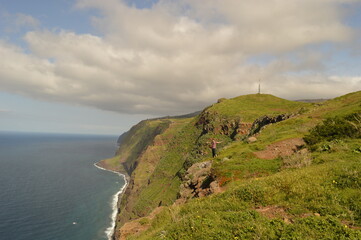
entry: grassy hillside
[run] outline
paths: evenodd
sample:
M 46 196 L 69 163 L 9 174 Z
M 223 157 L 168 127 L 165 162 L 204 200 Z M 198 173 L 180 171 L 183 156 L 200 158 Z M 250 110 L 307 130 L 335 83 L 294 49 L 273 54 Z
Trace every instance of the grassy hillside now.
M 144 121 L 133 127 L 127 135 L 120 146 L 116 156 L 114 158 L 105 160 L 104 165 L 112 166 L 114 164 L 123 165 L 125 170 L 129 173 L 129 184 L 119 206 L 119 214 L 117 220 L 117 227 L 116 236 L 119 232 L 118 229 L 127 221 L 147 215 L 155 208 L 159 206 L 169 206 L 176 200 L 181 181 L 178 174 L 192 149 L 199 130 L 193 127 L 192 119 L 157 119 Z
M 120 172 L 127 175 L 131 175 L 133 171 L 139 163 L 139 157 L 148 146 L 153 144 L 155 137 L 160 134 L 168 128 L 171 122 L 166 119 L 162 120 L 158 119 L 153 121 L 147 120 L 142 121 L 131 128 L 127 133 L 122 135 L 122 140 L 115 157 L 103 160 L 96 164 L 107 169 Z
M 242 122 L 253 122 L 257 118 L 264 115 L 272 116 L 281 114 L 286 113 L 296 113 L 303 110 L 312 104 L 307 103 L 291 101 L 276 97 L 272 95 L 264 94 L 252 94 L 250 95 L 245 95 L 230 99 L 225 99 L 214 105 L 207 110 L 211 112 L 216 112 L 222 116 L 234 118 L 240 118 Z
M 134 219 L 143 231 L 127 235 L 127 239 L 361 239 L 361 140 L 359 135 L 361 128 L 361 91 L 316 104 L 289 101 L 269 95 L 248 95 L 222 101 L 207 108 L 197 117 L 186 119 L 167 119 L 168 125 L 152 139 L 152 143 L 146 146 L 136 158 L 127 158 L 138 163 L 131 176 L 132 180 L 121 209 L 126 209 L 126 216 L 118 227 L 129 219 Z M 223 188 L 223 193 L 217 194 L 202 198 L 195 198 L 182 205 L 171 205 L 175 201 L 186 170 L 194 163 L 211 160 L 213 164 L 211 174 Z M 251 132 L 255 122 L 262 120 L 265 116 L 279 120 L 271 122 L 254 135 L 255 141 L 249 142 L 247 133 Z M 215 137 L 221 141 L 219 155 L 212 160 L 208 145 L 209 137 Z M 158 206 L 165 206 L 161 212 L 154 217 L 141 219 Z M 138 140 L 128 145 L 127 152 L 132 151 L 143 134 L 139 134 Z M 331 130 L 337 128 L 344 133 L 337 135 Z M 280 118 L 276 116 L 288 116 Z M 119 227 L 117 233 L 119 239 Z

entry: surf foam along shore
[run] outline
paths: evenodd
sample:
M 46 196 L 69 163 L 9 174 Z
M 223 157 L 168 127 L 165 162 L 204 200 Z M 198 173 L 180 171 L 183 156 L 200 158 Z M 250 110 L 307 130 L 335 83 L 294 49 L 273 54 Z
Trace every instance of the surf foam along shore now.
M 119 197 L 123 192 L 127 186 L 128 182 L 126 177 L 125 175 L 118 172 L 106 169 L 97 165 L 97 163 L 94 163 L 94 166 L 102 170 L 112 172 L 116 174 L 117 174 L 124 179 L 124 184 L 120 190 L 113 196 L 112 201 L 112 209 L 111 220 L 112 218 L 111 226 L 106 229 L 105 233 L 109 240 L 111 240 L 114 233 L 116 222 L 116 218 L 118 211 L 117 206 Z

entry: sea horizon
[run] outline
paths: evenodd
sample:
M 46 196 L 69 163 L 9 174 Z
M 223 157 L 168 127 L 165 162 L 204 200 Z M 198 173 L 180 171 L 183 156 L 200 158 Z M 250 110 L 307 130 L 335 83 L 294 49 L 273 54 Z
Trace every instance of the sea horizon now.
M 42 135 L 69 136 L 85 136 L 104 137 L 119 137 L 119 135 L 115 134 L 96 133 L 86 133 L 68 132 L 49 132 L 33 131 L 35 132 L 29 131 L 22 131 L 4 130 L 0 130 L 0 134 L 5 134 L 24 135 Z

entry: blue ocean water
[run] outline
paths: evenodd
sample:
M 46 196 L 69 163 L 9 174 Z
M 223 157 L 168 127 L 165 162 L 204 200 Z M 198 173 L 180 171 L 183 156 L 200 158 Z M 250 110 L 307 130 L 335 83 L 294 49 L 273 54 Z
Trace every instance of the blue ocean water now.
M 117 137 L 113 137 L 40 134 L 0 133 L 0 240 L 7 240 L 59 240 L 98 240 L 107 239 L 106 230 L 111 226 L 112 202 L 114 196 L 124 184 L 123 178 L 117 174 L 96 168 L 93 164 L 101 159 L 112 157 L 116 149 L 116 143 Z

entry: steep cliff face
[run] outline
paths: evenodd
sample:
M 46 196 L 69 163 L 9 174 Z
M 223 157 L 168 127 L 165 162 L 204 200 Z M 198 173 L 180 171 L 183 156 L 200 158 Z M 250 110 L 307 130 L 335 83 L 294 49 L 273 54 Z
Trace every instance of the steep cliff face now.
M 129 177 L 137 166 L 139 162 L 139 158 L 149 145 L 150 146 L 154 141 L 155 137 L 165 131 L 170 125 L 171 121 L 164 119 L 162 120 L 144 120 L 140 122 L 136 125 L 132 127 L 129 131 L 121 135 L 118 140 L 119 146 L 118 150 L 113 158 L 103 160 L 97 163 L 98 166 L 105 168 L 109 170 L 116 171 L 126 175 L 127 179 Z
M 167 232 L 177 234 L 173 236 L 187 236 L 175 229 L 177 224 L 187 224 L 183 218 L 193 224 L 198 222 L 181 214 L 188 212 L 186 205 L 183 212 L 178 212 L 179 208 L 172 205 L 176 202 L 182 204 L 192 199 L 206 196 L 214 192 L 221 192 L 219 185 L 226 186 L 230 182 L 270 176 L 282 170 L 283 155 L 274 154 L 269 158 L 258 157 L 258 152 L 269 150 L 278 154 L 280 146 L 287 145 L 292 150 L 287 156 L 287 161 L 300 161 L 304 158 L 310 158 L 310 153 L 298 153 L 303 144 L 291 147 L 292 139 L 300 139 L 327 114 L 335 103 L 349 112 L 353 112 L 357 102 L 350 106 L 345 106 L 345 100 L 320 106 L 306 103 L 294 102 L 263 94 L 242 96 L 232 99 L 224 99 L 202 111 L 198 116 L 183 119 L 167 118 L 143 121 L 131 129 L 123 140 L 116 157 L 105 161 L 104 164 L 123 166 L 119 170 L 129 174 L 129 184 L 120 202 L 115 234 L 115 239 L 120 239 L 121 232 L 126 233 L 126 229 L 119 230 L 127 222 L 138 219 L 137 226 L 142 226 L 143 232 L 151 226 L 146 221 L 158 221 L 152 231 L 159 235 L 145 234 L 143 239 L 148 239 L 153 237 L 166 236 Z M 142 218 L 161 206 L 169 210 L 171 214 L 165 213 L 161 215 L 168 221 L 159 224 L 159 219 L 152 215 L 151 220 Z M 220 151 L 220 157 L 212 159 L 209 144 L 210 138 L 215 138 L 221 142 L 218 147 Z M 231 197 L 220 198 L 220 202 L 231 205 L 236 193 L 231 193 Z M 255 144 L 244 140 L 255 134 Z M 249 193 L 247 189 L 242 191 L 252 197 L 259 192 Z M 169 229 L 167 222 L 174 224 Z M 238 199 L 245 197 L 236 194 Z M 210 207 L 215 203 L 209 200 Z M 201 238 L 206 236 L 198 232 Z M 191 212 L 192 217 L 197 218 L 199 214 L 193 216 Z M 222 221 L 228 221 L 226 216 Z M 233 225 L 225 223 L 227 227 Z M 232 239 L 239 235 L 232 235 Z M 205 209 L 209 207 L 202 205 Z M 209 211 L 215 212 L 224 210 Z
M 131 128 L 129 132 L 126 135 L 123 140 L 123 144 L 120 144 L 119 148 L 116 154 L 120 157 L 119 160 L 127 174 L 130 176 L 139 163 L 139 158 L 147 148 L 149 146 L 153 145 L 156 137 L 167 129 L 171 123 L 171 121 L 165 119 L 163 120 L 157 120 L 153 121 L 149 120 L 143 121 Z
M 128 186 L 119 204 L 118 216 L 116 225 L 115 238 L 119 239 L 120 227 L 127 221 L 148 215 L 153 209 L 159 206 L 167 206 L 172 204 L 177 198 L 180 182 L 179 173 L 183 168 L 184 163 L 188 157 L 199 131 L 194 126 L 192 119 L 158 119 L 144 121 L 133 127 L 129 132 L 119 148 L 117 153 L 118 163 L 123 166 L 123 171 L 129 175 Z

